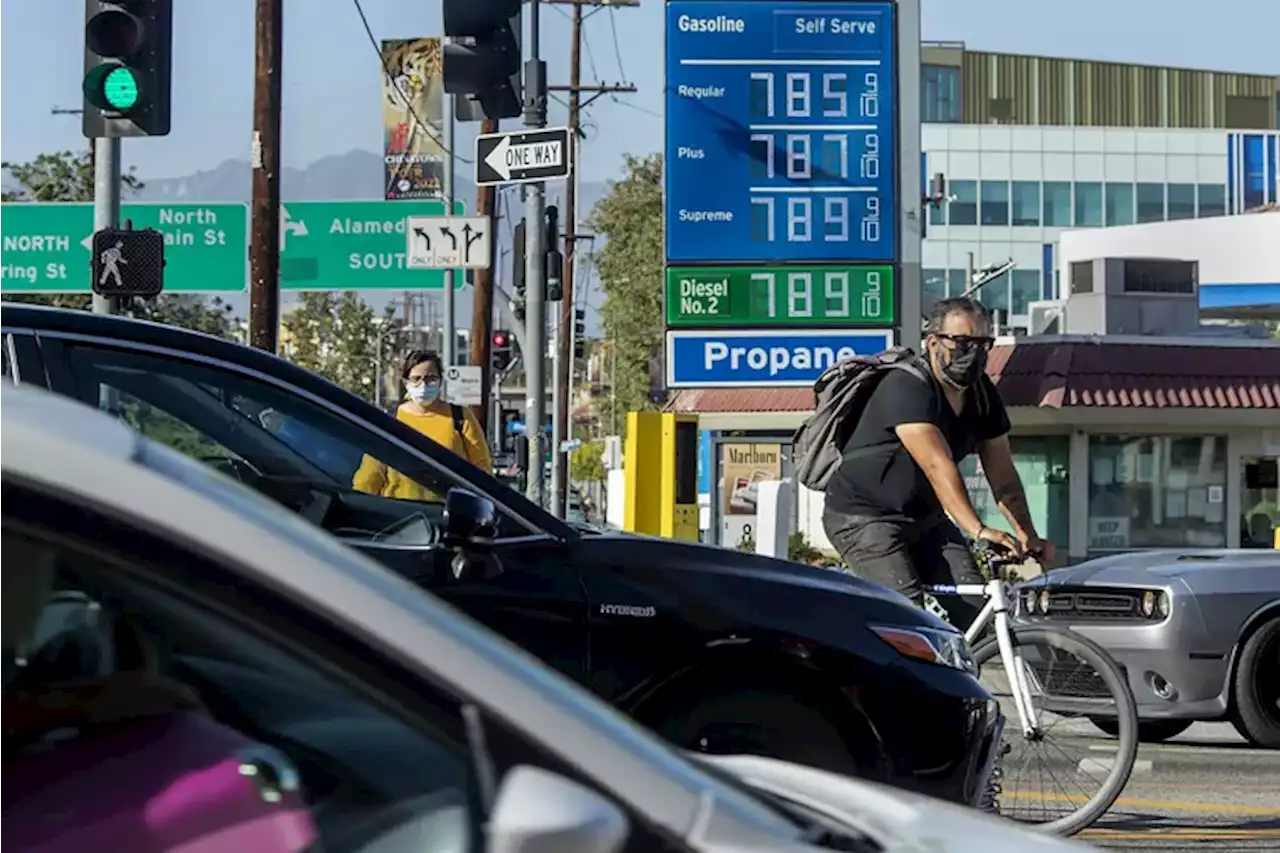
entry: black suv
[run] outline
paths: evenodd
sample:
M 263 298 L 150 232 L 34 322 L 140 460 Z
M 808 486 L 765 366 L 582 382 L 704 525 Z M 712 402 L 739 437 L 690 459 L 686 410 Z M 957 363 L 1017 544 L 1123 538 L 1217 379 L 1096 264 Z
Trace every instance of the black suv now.
M 836 572 L 709 546 L 604 531 L 565 522 L 367 402 L 282 359 L 220 339 L 152 323 L 73 311 L 6 304 L 3 314 L 4 376 L 116 412 L 143 433 L 238 478 L 440 596 L 572 677 L 679 745 L 708 752 L 765 754 L 877 780 L 962 802 L 975 802 L 983 790 L 998 737 L 999 708 L 973 677 L 965 643 L 954 630 L 893 592 Z M 453 542 L 442 512 L 450 489 L 465 489 L 492 502 L 497 516 L 494 536 L 482 542 Z M 367 455 L 418 481 L 440 500 L 422 503 L 370 495 L 352 489 L 352 475 Z

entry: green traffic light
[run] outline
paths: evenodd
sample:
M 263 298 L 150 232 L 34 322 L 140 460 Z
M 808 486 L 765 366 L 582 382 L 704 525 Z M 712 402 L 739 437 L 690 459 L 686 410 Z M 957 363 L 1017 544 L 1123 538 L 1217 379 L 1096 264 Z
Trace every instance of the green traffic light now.
M 92 69 L 86 77 L 84 83 L 84 91 L 87 98 L 92 104 L 100 109 L 121 112 L 125 112 L 136 106 L 140 98 L 140 93 L 137 78 L 131 69 L 123 65 L 105 64 Z
M 104 79 L 102 89 L 104 99 L 111 108 L 122 111 L 129 110 L 138 102 L 139 92 L 137 81 L 132 71 L 124 67 L 117 67 L 109 72 Z

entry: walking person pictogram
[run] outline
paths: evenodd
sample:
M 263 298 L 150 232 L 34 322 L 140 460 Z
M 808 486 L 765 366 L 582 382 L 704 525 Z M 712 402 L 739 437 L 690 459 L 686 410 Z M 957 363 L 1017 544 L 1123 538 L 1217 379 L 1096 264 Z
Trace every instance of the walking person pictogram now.
M 123 289 L 123 285 L 119 265 L 128 263 L 122 256 L 123 242 L 118 240 L 113 246 L 105 250 L 101 255 L 102 271 L 98 283 L 100 287 L 104 285 L 109 277 L 114 279 L 116 287 Z

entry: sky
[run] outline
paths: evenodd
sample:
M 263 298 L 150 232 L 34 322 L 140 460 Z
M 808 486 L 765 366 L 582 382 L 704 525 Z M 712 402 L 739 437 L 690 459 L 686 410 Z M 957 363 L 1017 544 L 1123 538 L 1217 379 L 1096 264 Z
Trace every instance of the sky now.
M 1165 0 L 923 0 L 923 38 L 959 42 L 976 49 L 1279 75 L 1280 2 L 1276 0 L 1219 0 L 1213 3 Z M 167 138 L 124 140 L 124 157 L 142 179 L 176 177 L 211 168 L 228 159 L 249 159 L 251 135 L 254 0 L 175 0 L 173 131 Z M 357 16 L 355 0 L 285 0 L 282 158 L 286 166 L 302 168 L 323 157 L 358 149 L 378 151 L 382 144 L 379 59 Z M 0 155 L 7 161 L 26 161 L 40 153 L 84 146 L 78 116 L 51 115 L 52 107 L 80 107 L 83 0 L 0 0 Z M 617 176 L 624 153 L 647 154 L 662 147 L 663 2 L 643 0 L 638 8 L 600 9 L 585 22 L 584 81 L 633 82 L 638 93 L 598 99 L 584 115 L 588 137 L 583 156 L 583 180 L 596 181 Z M 419 37 L 440 32 L 440 0 L 360 0 L 378 39 Z M 568 6 L 542 5 L 542 51 L 552 85 L 567 83 Z M 458 149 L 470 158 L 472 125 L 459 125 Z M 564 123 L 564 109 L 553 102 L 550 124 Z

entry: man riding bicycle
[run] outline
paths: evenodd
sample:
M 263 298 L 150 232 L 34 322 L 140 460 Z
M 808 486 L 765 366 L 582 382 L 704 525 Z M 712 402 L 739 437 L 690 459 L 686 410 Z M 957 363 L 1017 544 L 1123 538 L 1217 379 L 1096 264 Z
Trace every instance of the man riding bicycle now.
M 923 585 L 983 583 L 963 531 L 973 540 L 983 540 L 1005 550 L 1034 554 L 1047 562 L 1053 559 L 1053 545 L 1040 538 L 1030 517 L 1022 483 L 1014 465 L 1008 437 L 1010 422 L 998 393 L 984 371 L 993 340 L 988 312 L 977 300 L 961 297 L 938 301 L 930 315 L 918 371 L 891 368 L 880 378 L 842 451 L 840 463 L 827 485 L 823 524 L 828 537 L 853 573 L 897 590 L 924 604 Z M 1000 509 L 1017 536 L 985 526 L 973 508 L 957 463 L 976 450 Z M 980 601 L 949 603 L 950 618 L 960 628 L 966 627 L 980 611 Z

